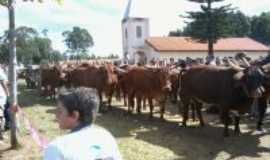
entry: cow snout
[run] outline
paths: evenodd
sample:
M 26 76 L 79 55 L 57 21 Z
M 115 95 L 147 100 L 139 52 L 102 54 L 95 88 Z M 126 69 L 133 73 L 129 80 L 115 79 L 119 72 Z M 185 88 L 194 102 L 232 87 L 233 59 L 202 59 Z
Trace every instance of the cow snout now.
M 257 88 L 253 93 L 252 97 L 257 98 L 261 97 L 265 90 L 264 87 L 260 86 L 262 87 Z
M 163 88 L 162 90 L 166 92 L 170 92 L 172 90 L 171 83 L 167 83 Z

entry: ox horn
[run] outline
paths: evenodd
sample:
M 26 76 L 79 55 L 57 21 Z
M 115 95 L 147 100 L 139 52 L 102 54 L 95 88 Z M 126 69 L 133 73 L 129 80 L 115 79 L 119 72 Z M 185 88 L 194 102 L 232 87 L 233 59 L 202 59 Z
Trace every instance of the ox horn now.
M 126 73 L 127 71 L 118 67 L 115 67 L 116 71 L 120 73 Z
M 232 62 L 232 60 L 228 60 L 228 64 L 233 68 L 236 70 L 241 71 L 243 71 L 245 69 L 241 67 Z
M 250 64 L 244 56 L 242 59 L 241 57 L 241 59 L 245 66 L 250 67 L 251 65 Z
M 244 74 L 241 70 L 241 72 L 236 73 L 233 77 L 235 80 L 240 80 L 244 75 Z
M 266 64 L 262 66 L 263 71 L 268 72 L 270 71 L 270 64 Z

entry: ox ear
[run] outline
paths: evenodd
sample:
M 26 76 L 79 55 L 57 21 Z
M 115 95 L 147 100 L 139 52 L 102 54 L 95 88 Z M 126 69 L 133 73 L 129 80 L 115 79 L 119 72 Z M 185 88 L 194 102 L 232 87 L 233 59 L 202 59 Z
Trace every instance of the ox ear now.
M 243 71 L 239 71 L 241 72 L 236 72 L 238 73 L 234 74 L 233 78 L 236 80 L 241 80 L 244 75 L 244 72 Z

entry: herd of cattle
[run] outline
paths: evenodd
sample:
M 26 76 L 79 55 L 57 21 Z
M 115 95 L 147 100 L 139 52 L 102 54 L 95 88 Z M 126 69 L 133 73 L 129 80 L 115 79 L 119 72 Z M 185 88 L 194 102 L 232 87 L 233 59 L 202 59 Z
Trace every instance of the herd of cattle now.
M 241 114 L 250 112 L 252 106 L 255 99 L 258 101 L 257 111 L 258 115 L 257 130 L 262 130 L 262 125 L 264 117 L 266 113 L 268 95 L 270 95 L 270 67 L 267 60 L 263 59 L 259 61 L 249 61 L 244 57 L 234 59 L 227 58 L 222 65 L 207 65 L 194 61 L 188 63 L 185 61 L 164 65 L 160 65 L 153 63 L 150 65 L 120 65 L 109 63 L 93 63 L 89 62 L 79 63 L 75 63 L 67 62 L 60 65 L 51 65 L 40 67 L 40 88 L 42 88 L 42 95 L 46 96 L 55 96 L 58 87 L 88 87 L 95 88 L 98 92 L 101 102 L 103 102 L 103 95 L 106 95 L 108 104 L 106 109 L 111 109 L 111 101 L 114 94 L 117 99 L 124 98 L 124 105 L 128 107 L 128 112 L 132 112 L 136 106 L 136 111 L 140 114 L 142 106 L 145 108 L 147 100 L 150 111 L 150 117 L 153 116 L 154 105 L 159 104 L 160 108 L 160 117 L 163 118 L 167 99 L 171 99 L 174 101 L 180 101 L 179 110 L 183 116 L 183 126 L 185 126 L 189 116 L 190 109 L 197 114 L 201 127 L 204 123 L 201 111 L 203 104 L 215 104 L 218 108 L 220 112 L 220 118 L 225 127 L 224 132 L 224 136 L 229 136 L 228 127 L 234 121 L 235 130 L 236 135 L 240 133 L 239 123 Z M 234 112 L 234 120 L 229 117 Z M 104 105 L 101 105 L 101 110 L 105 110 Z

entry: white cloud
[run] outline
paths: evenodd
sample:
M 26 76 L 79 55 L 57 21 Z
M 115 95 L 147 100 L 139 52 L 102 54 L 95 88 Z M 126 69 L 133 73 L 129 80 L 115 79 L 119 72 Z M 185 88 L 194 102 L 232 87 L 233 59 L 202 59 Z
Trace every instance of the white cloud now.
M 36 28 L 40 31 L 46 27 L 49 31 L 49 36 L 53 41 L 53 47 L 62 51 L 66 50 L 63 42 L 62 31 L 69 30 L 74 26 L 79 26 L 87 29 L 93 37 L 95 42 L 95 47 L 89 51 L 104 55 L 112 53 L 121 53 L 122 44 L 121 35 L 121 20 L 128 0 L 84 0 L 80 1 L 76 0 L 65 0 L 62 6 L 54 2 L 49 0 L 42 4 L 38 3 L 24 2 L 18 1 L 16 7 L 16 25 L 26 25 Z M 180 13 L 182 15 L 187 11 L 195 10 L 199 8 L 199 5 L 185 0 L 133 0 L 131 12 L 131 16 L 149 17 L 150 21 L 150 31 L 152 36 L 162 36 L 167 35 L 169 31 L 184 26 L 183 19 L 179 17 Z M 255 0 L 242 0 L 227 0 L 226 3 L 231 3 L 245 13 L 249 15 L 259 14 L 263 11 L 269 11 L 268 6 L 270 6 L 270 0 L 260 0 L 259 3 Z M 8 23 L 7 11 L 2 6 L 0 9 L 0 31 L 6 30 Z

